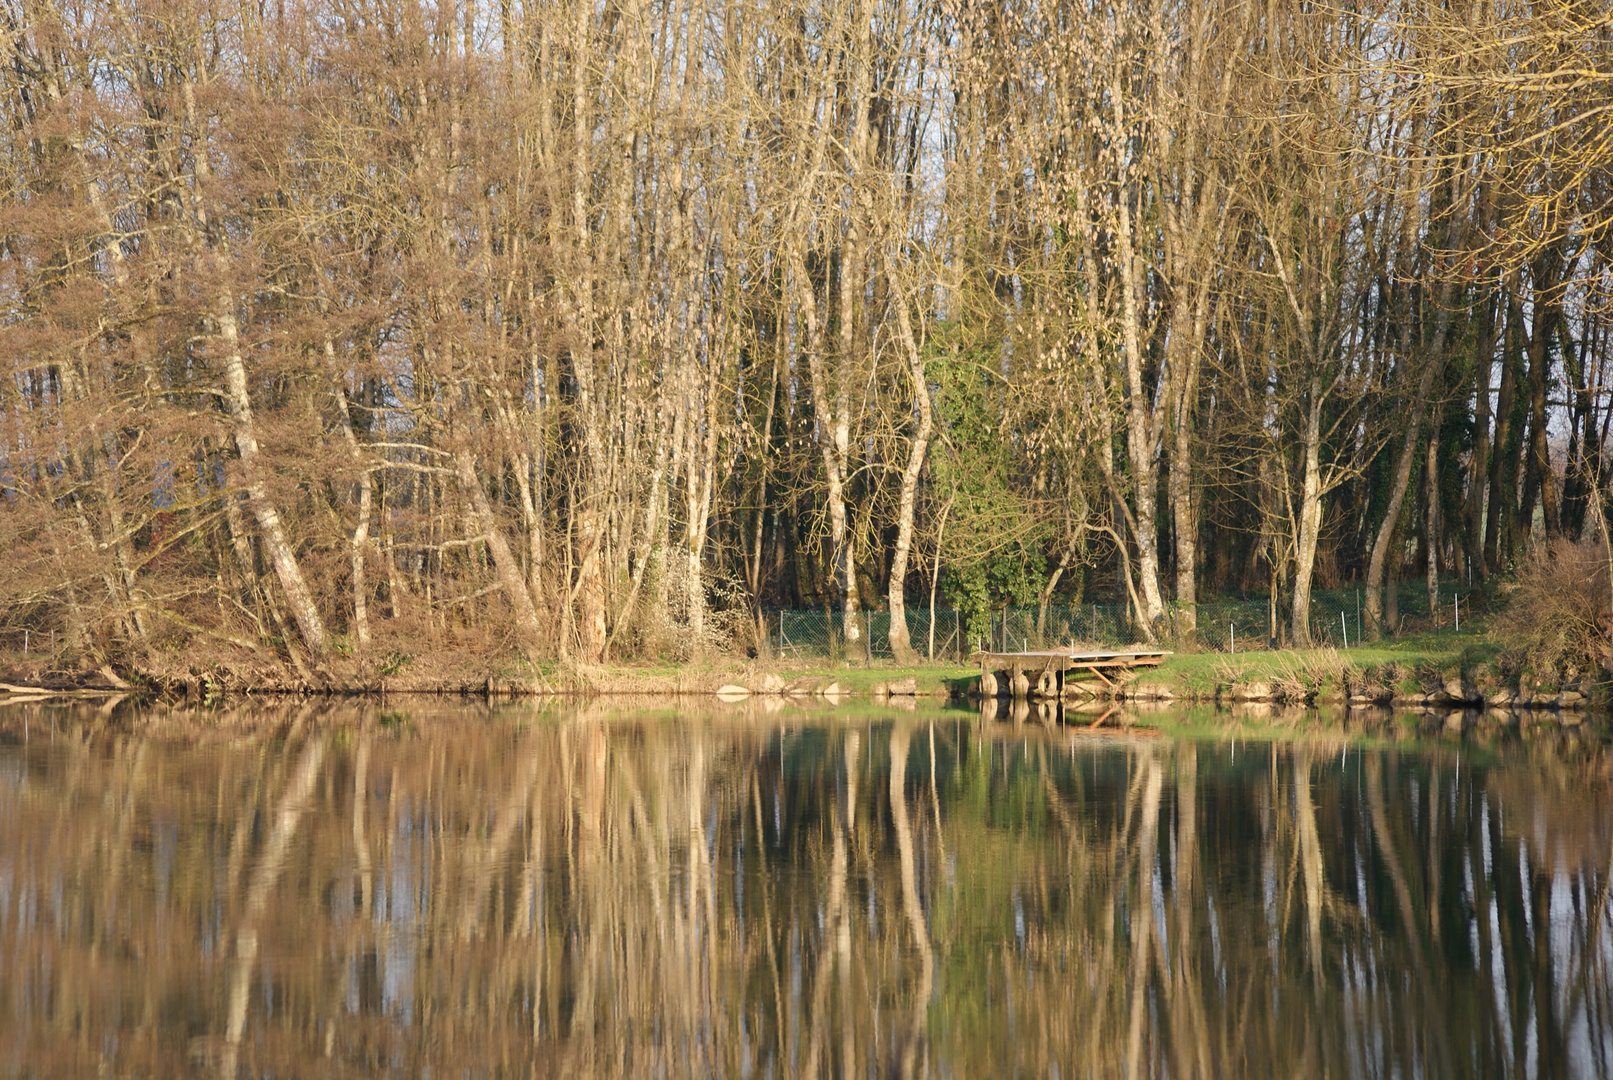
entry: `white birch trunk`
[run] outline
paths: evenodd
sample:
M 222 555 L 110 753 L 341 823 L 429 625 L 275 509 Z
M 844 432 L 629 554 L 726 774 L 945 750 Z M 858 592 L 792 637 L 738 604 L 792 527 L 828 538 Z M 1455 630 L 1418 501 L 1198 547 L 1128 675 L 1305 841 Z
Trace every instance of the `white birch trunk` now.
M 222 295 L 216 304 L 215 318 L 224 352 L 225 398 L 232 424 L 232 433 L 239 454 L 244 488 L 270 563 L 274 569 L 305 645 L 315 656 L 322 656 L 327 650 L 326 631 L 295 556 L 286 537 L 279 513 L 270 498 L 261 474 L 260 451 L 256 433 L 232 296 Z
M 1311 646 L 1310 621 L 1310 606 L 1313 574 L 1321 522 L 1321 501 L 1320 432 L 1322 397 L 1320 380 L 1313 377 L 1307 415 L 1304 451 L 1304 469 L 1295 557 L 1296 563 L 1292 604 L 1292 638 L 1297 647 Z
M 468 450 L 460 450 L 454 456 L 456 474 L 462 494 L 469 499 L 478 526 L 493 558 L 494 568 L 502 590 L 514 611 L 520 646 L 530 656 L 534 654 L 542 633 L 531 598 L 522 575 L 520 567 L 511 550 L 476 473 L 475 458 Z
M 898 663 L 909 664 L 917 662 L 918 655 L 912 646 L 905 611 L 905 582 L 912 542 L 917 484 L 925 461 L 933 426 L 932 409 L 923 359 L 910 324 L 908 304 L 899 286 L 893 259 L 887 254 L 885 258 L 887 276 L 892 294 L 896 329 L 907 363 L 908 373 L 919 414 L 918 423 L 910 442 L 908 458 L 901 477 L 898 502 L 897 537 L 893 553 L 888 594 L 890 624 L 889 635 L 891 649 Z

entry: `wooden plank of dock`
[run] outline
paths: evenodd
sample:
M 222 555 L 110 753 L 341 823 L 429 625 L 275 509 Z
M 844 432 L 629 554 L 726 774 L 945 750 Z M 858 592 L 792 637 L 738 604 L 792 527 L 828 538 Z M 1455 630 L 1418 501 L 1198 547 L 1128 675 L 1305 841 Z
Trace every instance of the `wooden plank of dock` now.
M 1042 649 L 1013 652 L 978 651 L 973 657 L 981 668 L 981 694 L 995 697 L 1000 685 L 997 674 L 1002 673 L 1010 696 L 1016 698 L 1033 696 L 1044 697 L 1062 696 L 1066 682 L 1081 675 L 1090 675 L 1109 687 L 1115 685 L 1111 676 L 1138 669 L 1158 667 L 1171 653 L 1164 650 L 1137 650 L 1097 651 L 1066 649 Z
M 1030 650 L 1015 652 L 976 652 L 973 657 L 984 670 L 1010 670 L 1018 665 L 1023 671 L 1064 670 L 1075 668 L 1099 670 L 1157 667 L 1172 653 L 1162 650 L 1088 651 L 1058 650 Z

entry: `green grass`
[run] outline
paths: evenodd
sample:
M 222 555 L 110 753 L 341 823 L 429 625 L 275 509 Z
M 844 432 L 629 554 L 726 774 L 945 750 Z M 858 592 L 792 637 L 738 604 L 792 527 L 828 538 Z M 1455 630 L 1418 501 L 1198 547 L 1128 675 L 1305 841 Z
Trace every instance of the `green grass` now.
M 1491 662 L 1501 652 L 1501 646 L 1470 630 L 1460 631 L 1433 631 L 1342 649 L 1298 649 L 1225 653 L 1178 653 L 1168 658 L 1160 667 L 1140 676 L 1139 682 L 1175 687 L 1178 692 L 1207 697 L 1229 681 L 1247 682 L 1270 678 L 1287 670 L 1311 667 L 1334 655 L 1351 667 L 1370 671 L 1393 663 L 1402 669 L 1451 677 Z
M 774 674 L 788 681 L 805 678 L 837 682 L 847 693 L 865 696 L 875 685 L 912 676 L 921 694 L 935 694 L 945 690 L 960 695 L 980 673 L 977 666 L 946 661 L 900 666 L 889 660 L 876 660 L 865 663 L 833 663 L 825 659 L 814 662 L 750 661 L 729 656 L 714 656 L 689 663 L 663 662 L 605 665 L 604 681 L 608 683 L 613 677 L 678 680 L 686 681 L 704 676 L 754 688 L 763 675 Z M 563 673 L 556 667 L 543 673 L 563 679 Z
M 1460 633 L 1450 630 L 1430 631 L 1344 649 L 1260 650 L 1230 654 L 1215 652 L 1176 652 L 1158 668 L 1139 673 L 1139 683 L 1169 687 L 1177 697 L 1210 699 L 1226 683 L 1256 681 L 1292 672 L 1328 668 L 1333 655 L 1351 668 L 1372 673 L 1393 663 L 1398 670 L 1395 689 L 1413 693 L 1421 688 L 1415 676 L 1448 678 L 1478 669 L 1492 669 L 1502 647 L 1483 634 L 1479 625 L 1469 625 Z M 715 656 L 690 663 L 658 662 L 607 666 L 606 681 L 612 676 L 674 679 L 705 676 L 754 688 L 764 674 L 775 674 L 787 680 L 809 678 L 836 682 L 852 696 L 866 696 L 876 684 L 912 676 L 921 694 L 963 696 L 974 686 L 980 672 L 973 664 L 944 661 L 903 666 L 886 659 L 863 662 L 797 661 L 749 661 L 732 657 Z M 1340 693 L 1344 689 L 1324 679 L 1323 692 Z
M 978 666 L 946 662 L 901 667 L 893 662 L 874 661 L 867 665 L 840 665 L 824 664 L 813 666 L 778 665 L 759 669 L 775 671 L 786 679 L 805 677 L 831 679 L 852 693 L 865 693 L 875 685 L 911 676 L 915 679 L 918 689 L 922 693 L 944 689 L 959 690 L 972 679 L 979 678 Z

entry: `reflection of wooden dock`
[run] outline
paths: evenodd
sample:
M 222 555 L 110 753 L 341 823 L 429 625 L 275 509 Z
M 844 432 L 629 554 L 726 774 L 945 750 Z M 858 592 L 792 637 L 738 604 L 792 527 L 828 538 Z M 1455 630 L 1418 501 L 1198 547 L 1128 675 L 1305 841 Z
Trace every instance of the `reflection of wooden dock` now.
M 1014 699 L 1032 698 L 1050 700 L 1062 697 L 1068 684 L 1089 675 L 1107 687 L 1114 687 L 1117 678 L 1132 670 L 1157 667 L 1171 654 L 1167 651 L 1145 650 L 1102 652 L 1050 649 L 1019 652 L 977 652 L 973 658 L 981 668 L 980 694 L 985 697 L 994 697 L 1005 692 Z
M 1004 735 L 1011 733 L 1021 735 L 1038 731 L 1072 737 L 1109 739 L 1119 737 L 1157 738 L 1163 734 L 1156 729 L 1136 726 L 1134 717 L 1125 713 L 1117 705 L 1089 701 L 1022 701 L 1004 702 L 996 698 L 984 698 L 979 703 L 979 731 Z

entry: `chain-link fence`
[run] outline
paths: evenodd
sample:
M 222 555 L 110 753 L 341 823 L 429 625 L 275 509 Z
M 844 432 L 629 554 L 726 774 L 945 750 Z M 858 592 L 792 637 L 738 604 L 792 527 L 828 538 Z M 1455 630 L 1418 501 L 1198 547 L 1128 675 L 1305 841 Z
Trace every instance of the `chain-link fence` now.
M 26 626 L 0 626 L 0 652 L 14 653 L 20 656 L 31 657 L 52 657 L 57 653 L 58 634 L 53 629 L 37 629 Z
M 859 649 L 848 650 L 844 614 L 838 610 L 811 609 L 799 610 L 782 609 L 764 612 L 769 651 L 781 659 L 841 659 L 850 652 L 861 654 Z M 937 608 L 933 613 L 927 608 L 908 611 L 907 619 L 911 643 L 920 655 L 938 658 L 955 658 L 968 655 L 975 647 L 966 637 L 966 616 L 957 610 Z M 870 655 L 877 658 L 892 657 L 889 636 L 891 619 L 888 611 L 860 612 L 859 638 L 867 642 Z
M 1133 618 L 1128 604 L 1093 604 L 998 609 L 990 613 L 987 626 L 970 628 L 966 612 L 945 608 L 908 610 L 907 618 L 911 643 L 920 656 L 961 661 L 978 648 L 1018 651 L 1073 643 L 1096 648 L 1144 642 L 1146 635 Z M 1263 597 L 1202 602 L 1191 607 L 1169 604 L 1158 637 L 1166 647 L 1221 652 L 1255 651 L 1293 642 L 1291 599 L 1281 598 L 1276 606 Z M 768 650 L 780 659 L 835 660 L 862 655 L 862 648 L 848 648 L 843 612 L 823 609 L 782 609 L 764 613 Z M 1312 644 L 1349 647 L 1361 641 L 1367 619 L 1359 590 L 1329 590 L 1313 593 L 1309 617 Z M 1447 588 L 1440 593 L 1437 606 L 1431 606 L 1426 591 L 1402 588 L 1401 613 L 1436 626 L 1449 627 L 1468 617 L 1466 592 Z M 858 634 L 873 659 L 891 658 L 888 611 L 860 612 Z
M 923 606 L 907 610 L 910 643 L 920 656 L 962 660 L 981 647 L 1007 652 L 1073 643 L 1098 648 L 1144 642 L 1147 636 L 1133 618 L 1128 604 L 1092 604 L 997 609 L 989 613 L 986 625 L 970 627 L 967 613 L 950 607 L 933 610 Z M 1257 650 L 1291 642 L 1291 599 L 1281 598 L 1274 609 L 1265 596 L 1200 602 L 1189 612 L 1183 605 L 1169 604 L 1157 638 L 1167 648 L 1228 652 Z M 764 612 L 768 652 L 782 660 L 838 660 L 863 654 L 861 649 L 848 649 L 842 611 L 820 609 L 775 609 Z M 1309 622 L 1313 644 L 1343 647 L 1361 641 L 1366 619 L 1359 590 L 1342 589 L 1313 592 Z M 1447 586 L 1440 591 L 1437 607 L 1430 606 L 1426 589 L 1419 583 L 1402 583 L 1400 608 L 1403 618 L 1428 627 L 1451 627 L 1469 618 L 1468 591 Z M 0 653 L 54 656 L 59 642 L 56 631 L 23 626 L 0 626 Z M 859 634 L 872 658 L 891 658 L 889 611 L 865 611 L 859 614 Z

